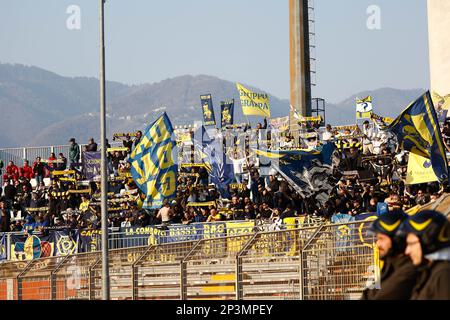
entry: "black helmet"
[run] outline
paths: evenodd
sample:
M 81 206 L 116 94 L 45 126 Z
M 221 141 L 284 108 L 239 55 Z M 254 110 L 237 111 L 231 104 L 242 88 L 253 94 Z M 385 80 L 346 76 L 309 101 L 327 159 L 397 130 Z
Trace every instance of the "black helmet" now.
M 406 239 L 405 235 L 396 235 L 402 223 L 408 216 L 401 210 L 396 210 L 391 212 L 379 215 L 377 219 L 372 223 L 369 229 L 372 232 L 377 233 L 381 233 L 390 237 L 392 241 L 392 248 L 388 254 L 391 255 L 402 253 L 405 249 L 406 245 L 405 239 Z
M 431 210 L 425 210 L 408 217 L 402 224 L 399 230 L 398 234 L 405 236 L 409 233 L 415 234 L 420 239 L 423 255 L 428 254 L 450 246 L 450 224 L 446 217 L 437 211 Z

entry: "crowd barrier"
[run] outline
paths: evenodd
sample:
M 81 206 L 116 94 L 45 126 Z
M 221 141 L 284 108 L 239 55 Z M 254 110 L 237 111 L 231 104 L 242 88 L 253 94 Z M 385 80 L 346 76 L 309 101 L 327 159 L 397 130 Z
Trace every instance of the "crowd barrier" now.
M 109 248 L 117 249 L 178 242 L 191 241 L 245 234 L 253 234 L 257 232 L 277 230 L 306 226 L 323 222 L 320 218 L 304 216 L 295 218 L 285 218 L 283 222 L 272 222 L 263 220 L 233 221 L 202 223 L 155 225 L 142 227 L 110 228 L 108 235 Z M 23 261 L 42 257 L 63 256 L 73 253 L 81 253 L 99 251 L 101 247 L 101 230 L 91 229 L 74 230 L 66 229 L 49 229 L 42 232 L 35 232 L 31 235 L 25 232 L 0 233 L 0 260 Z
M 375 248 L 373 236 L 366 233 L 367 225 L 366 220 L 343 224 L 322 224 L 308 227 L 235 235 L 222 237 L 109 250 L 111 300 L 177 299 L 345 299 L 357 299 L 367 285 L 376 285 L 379 279 L 378 255 Z M 56 300 L 101 299 L 101 252 L 80 253 L 25 261 L 5 262 L 0 265 L 0 299 L 21 300 Z

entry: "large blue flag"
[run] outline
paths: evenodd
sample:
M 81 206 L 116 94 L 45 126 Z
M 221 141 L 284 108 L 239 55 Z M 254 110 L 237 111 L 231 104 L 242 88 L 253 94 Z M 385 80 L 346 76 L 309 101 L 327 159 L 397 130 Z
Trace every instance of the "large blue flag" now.
M 221 127 L 224 127 L 229 125 L 233 125 L 234 121 L 234 99 L 227 101 L 222 101 L 221 104 Z
M 228 198 L 229 194 L 227 188 L 230 183 L 232 183 L 234 176 L 234 172 L 233 165 L 227 161 L 227 157 L 224 151 L 223 138 L 221 135 L 208 135 L 203 125 L 200 132 L 203 135 L 197 139 L 194 133 L 194 140 L 195 148 L 201 155 L 201 159 L 205 166 L 209 174 L 212 183 L 215 184 L 222 197 Z
M 406 150 L 431 160 L 433 170 L 441 183 L 448 183 L 448 164 L 436 112 L 429 91 L 427 92 L 405 109 L 393 123 L 385 129 L 393 133 L 397 138 L 399 145 L 402 150 Z
M 333 155 L 336 148 L 334 143 L 328 143 L 316 149 L 312 150 L 290 150 L 286 151 L 282 150 L 272 151 L 255 150 L 260 157 L 266 157 L 271 159 L 271 166 L 279 172 L 302 197 L 314 200 L 318 204 L 323 205 L 329 198 L 329 196 L 336 183 L 332 175 L 333 171 Z
M 147 196 L 143 204 L 143 208 L 148 209 L 155 209 L 160 207 L 165 199 L 169 200 L 176 197 L 177 185 L 177 172 L 178 168 L 174 156 L 176 148 L 176 142 L 172 139 L 173 129 L 172 125 L 166 113 L 165 113 L 153 123 L 148 126 L 139 143 L 130 155 L 131 173 L 134 181 L 142 192 Z
M 214 111 L 212 98 L 211 94 L 206 94 L 208 95 L 202 95 L 200 96 L 202 108 L 203 117 L 203 121 L 205 126 L 214 126 L 216 125 Z

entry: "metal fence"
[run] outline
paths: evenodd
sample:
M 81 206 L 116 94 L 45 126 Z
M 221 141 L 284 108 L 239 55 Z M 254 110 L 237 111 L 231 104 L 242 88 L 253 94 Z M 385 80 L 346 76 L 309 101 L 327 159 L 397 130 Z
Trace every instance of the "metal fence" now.
M 307 242 L 302 250 L 301 264 L 303 281 L 301 297 L 306 300 L 345 300 L 357 298 L 365 287 L 374 287 L 379 286 L 380 272 L 378 254 L 374 236 L 366 233 L 370 223 L 363 221 L 354 223 L 331 225 L 322 225 Z
M 365 221 L 346 224 L 317 226 L 308 228 L 292 229 L 165 244 L 121 249 L 110 251 L 111 298 L 119 300 L 130 299 L 316 299 L 358 299 L 366 285 L 373 286 L 379 280 L 378 256 L 371 236 L 365 233 L 367 227 Z M 83 299 L 101 299 L 101 256 L 99 252 L 89 253 L 39 259 L 28 262 L 7 262 L 0 265 L 0 299 L 56 299 L 60 300 Z

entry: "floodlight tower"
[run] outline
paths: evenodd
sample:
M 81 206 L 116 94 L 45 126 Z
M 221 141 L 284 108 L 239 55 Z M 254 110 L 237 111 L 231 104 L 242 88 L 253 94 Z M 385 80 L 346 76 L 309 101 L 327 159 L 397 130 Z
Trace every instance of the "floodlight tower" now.
M 446 0 L 428 0 L 427 4 L 428 8 L 428 21 L 429 43 L 430 74 L 431 90 L 437 92 L 439 95 L 444 96 L 450 94 L 450 38 L 448 34 L 450 27 L 450 1 Z

